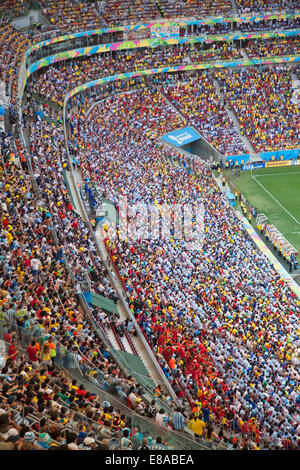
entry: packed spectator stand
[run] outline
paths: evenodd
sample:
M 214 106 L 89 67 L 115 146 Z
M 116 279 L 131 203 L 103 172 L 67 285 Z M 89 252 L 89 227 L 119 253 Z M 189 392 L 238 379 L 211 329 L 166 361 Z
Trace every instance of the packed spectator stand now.
M 164 87 L 163 91 L 167 97 L 185 117 L 189 123 L 199 130 L 206 140 L 208 140 L 222 155 L 233 155 L 246 153 L 246 150 L 227 114 L 222 99 L 217 94 L 211 79 L 205 72 L 198 78 L 192 78 L 186 83 Z
M 293 11 L 297 10 L 299 7 L 297 0 L 240 0 L 236 0 L 238 5 L 238 9 L 240 13 L 245 13 L 258 12 L 265 11 L 263 12 Z
M 8 17 L 14 17 L 19 16 L 25 13 L 25 9 L 24 0 L 4 0 L 1 2 L 0 9 L 0 18 L 5 18 L 7 22 L 7 16 Z
M 211 0 L 207 1 L 203 0 L 181 0 L 177 1 L 171 0 L 159 0 L 157 3 L 164 17 L 170 17 L 168 18 L 177 17 L 195 17 L 218 16 L 225 16 L 233 12 L 232 4 L 230 0 L 219 0 L 215 1 Z
M 249 239 L 249 251 L 247 251 L 247 257 L 245 281 L 250 272 L 252 265 L 257 272 L 257 263 L 265 268 L 259 273 L 264 276 L 264 281 L 260 280 L 254 289 L 252 276 L 245 298 L 234 299 L 229 292 L 229 286 L 224 288 L 221 283 L 220 288 L 224 296 L 223 301 L 226 306 L 224 311 L 220 304 L 219 315 L 212 306 L 217 304 L 221 300 L 215 300 L 215 295 L 210 296 L 204 292 L 210 292 L 208 285 L 212 281 L 212 291 L 216 289 L 216 274 L 211 281 L 207 281 L 207 277 L 200 274 L 202 269 L 206 272 L 207 268 L 197 266 L 197 261 L 193 262 L 198 276 L 193 278 L 193 268 L 189 275 L 189 270 L 183 271 L 183 263 L 188 266 L 188 251 L 184 252 L 185 256 L 179 259 L 180 245 L 177 241 L 165 242 L 144 241 L 135 243 L 116 240 L 107 241 L 114 261 L 121 276 L 133 297 L 135 313 L 142 325 L 154 350 L 168 358 L 168 362 L 175 358 L 174 370 L 169 366 L 165 371 L 168 376 L 172 376 L 176 370 L 192 397 L 202 397 L 201 401 L 204 406 L 209 402 L 211 406 L 209 408 L 211 413 L 220 420 L 224 419 L 238 423 L 239 419 L 236 410 L 237 403 L 241 399 L 251 400 L 251 395 L 259 406 L 256 412 L 249 410 L 249 415 L 243 413 L 244 418 L 248 418 L 247 423 L 256 423 L 253 428 L 257 429 L 257 422 L 261 412 L 264 416 L 265 427 L 261 428 L 262 433 L 267 439 L 271 438 L 267 427 L 271 423 L 266 412 L 270 405 L 262 397 L 264 393 L 257 379 L 251 378 L 252 370 L 258 372 L 259 367 L 252 369 L 251 364 L 252 360 L 264 363 L 267 368 L 269 367 L 275 381 L 281 382 L 280 369 L 274 368 L 277 358 L 269 362 L 267 350 L 272 350 L 271 356 L 279 354 L 278 360 L 291 364 L 291 351 L 285 350 L 286 343 L 280 339 L 280 346 L 275 345 L 277 340 L 275 335 L 269 330 L 263 328 L 264 332 L 256 337 L 255 330 L 269 308 L 263 313 L 259 314 L 256 306 L 258 300 L 254 291 L 258 290 L 262 296 L 261 302 L 265 302 L 265 297 L 269 289 L 261 289 L 257 286 L 267 282 L 274 282 L 274 274 L 277 279 L 271 291 L 275 288 L 274 294 L 279 289 L 281 296 L 280 303 L 284 299 L 291 299 L 280 279 L 265 263 L 262 256 L 254 249 L 254 260 L 251 254 L 253 246 Z M 129 155 L 133 155 L 129 141 L 128 146 L 124 148 L 125 139 L 121 140 L 122 148 L 117 146 L 109 152 L 109 145 L 105 138 L 108 134 L 112 140 L 114 135 L 126 134 L 130 132 L 131 137 L 135 142 L 139 142 L 139 155 L 141 154 L 143 145 L 140 127 L 136 127 L 136 120 L 129 117 L 125 118 L 128 108 L 134 106 L 139 115 L 138 121 L 144 123 L 154 121 L 153 116 L 149 119 L 145 118 L 149 109 L 146 105 L 141 116 L 141 98 L 139 94 L 135 95 L 131 94 L 117 99 L 117 105 L 113 106 L 112 99 L 108 100 L 106 104 L 102 104 L 103 108 L 94 113 L 94 122 L 91 116 L 93 134 L 89 132 L 85 125 L 83 134 L 90 142 L 100 143 L 103 147 L 102 157 L 106 156 L 107 164 L 105 172 L 101 171 L 92 155 L 98 155 L 102 148 L 92 146 L 87 152 L 83 151 L 79 154 L 81 160 L 85 157 L 87 166 L 89 172 L 95 172 L 93 179 L 98 179 L 99 183 L 105 190 L 105 196 L 113 199 L 116 193 L 114 186 L 126 194 L 128 190 L 134 202 L 140 200 L 138 180 L 139 172 L 143 179 L 141 194 L 144 200 L 149 203 L 153 202 L 163 206 L 164 200 L 172 203 L 172 189 L 166 185 L 169 180 L 172 188 L 177 188 L 176 181 L 178 182 L 178 194 L 188 203 L 187 194 L 183 189 L 184 185 L 184 172 L 176 167 L 177 180 L 171 169 L 165 169 L 164 159 L 159 160 L 159 151 L 154 150 L 156 157 L 149 153 L 149 145 L 146 145 L 148 155 L 144 157 L 145 164 L 149 161 L 156 161 L 160 168 L 160 174 L 166 175 L 166 183 L 158 186 L 149 174 L 149 194 L 145 181 L 145 174 L 152 173 L 156 174 L 156 168 L 151 166 L 147 171 L 140 172 L 137 168 L 131 167 L 132 175 L 124 173 L 122 168 L 129 168 L 125 162 Z M 222 378 L 227 370 L 229 375 L 237 387 L 236 391 L 239 397 L 236 402 L 236 397 L 232 398 L 234 404 L 231 410 L 234 416 L 229 416 L 222 401 L 231 400 L 226 393 L 226 386 L 220 395 L 220 381 L 217 370 L 221 370 Z M 184 285 L 190 286 L 190 281 L 192 286 L 196 285 L 196 290 L 207 299 L 208 304 L 207 308 L 216 312 L 208 322 L 208 315 L 201 314 L 202 305 L 199 309 L 184 289 Z M 214 184 L 207 174 L 207 180 L 201 179 L 201 190 L 207 194 L 211 194 L 212 202 L 214 206 L 219 199 L 220 209 L 224 211 L 224 207 L 220 200 L 221 197 L 217 189 L 211 191 Z M 253 305 L 253 312 L 249 321 L 240 319 L 236 312 L 246 307 L 249 303 Z M 245 388 L 242 395 L 238 392 L 242 375 L 239 371 L 239 367 L 245 367 L 246 363 L 248 368 L 246 374 L 244 384 L 248 383 L 249 391 Z M 238 226 L 238 220 L 225 222 L 226 217 L 222 226 L 223 231 L 230 230 L 231 225 Z M 269 297 L 270 305 L 274 315 L 274 320 L 277 325 L 278 306 L 274 305 Z M 206 247 L 208 264 L 212 260 L 218 258 L 220 264 L 220 255 L 210 254 L 210 250 Z M 201 344 L 202 355 L 194 362 L 195 348 Z M 297 301 L 294 297 L 294 306 L 290 313 L 295 320 L 298 310 Z M 97 122 L 105 123 L 113 127 L 101 134 L 101 128 Z M 189 349 L 182 348 L 180 338 L 182 333 L 186 339 Z M 238 238 L 243 241 L 244 246 L 246 235 L 241 233 L 243 229 L 239 226 Z M 215 333 L 219 329 L 225 333 L 216 343 Z M 195 383 L 197 376 L 200 387 L 196 390 L 190 385 Z M 243 352 L 243 342 L 246 348 L 251 348 L 252 352 L 251 358 L 247 351 Z M 232 243 L 237 244 L 237 237 L 231 231 Z M 119 126 L 117 113 L 123 108 L 121 120 Z M 155 130 L 153 124 L 147 133 L 149 138 Z M 175 278 L 176 282 L 172 283 L 174 294 L 169 287 L 170 280 Z M 171 115 L 167 114 L 168 118 L 166 122 L 168 126 L 172 123 Z M 132 184 L 130 180 L 134 174 L 134 191 L 130 191 Z M 159 125 L 161 127 L 161 113 L 157 108 Z M 172 259 L 178 259 L 180 268 L 172 263 Z M 153 250 L 158 250 L 159 257 L 153 257 Z M 229 297 L 233 302 L 233 310 L 228 305 Z M 250 389 L 254 387 L 253 382 L 257 388 L 254 396 Z M 214 219 L 214 223 L 222 218 L 219 213 Z M 291 407 L 292 412 L 296 418 L 297 413 L 296 408 Z M 150 294 L 151 286 L 155 286 L 155 294 Z M 234 369 L 225 365 L 234 362 Z M 163 193 L 158 193 L 158 187 L 164 188 Z M 187 369 L 183 374 L 182 364 L 186 365 Z M 239 347 L 235 346 L 235 336 L 238 341 Z M 187 329 L 192 338 L 184 334 Z M 276 394 L 276 399 L 281 400 L 280 394 Z M 219 269 L 214 261 L 214 270 Z M 159 103 L 154 94 L 153 101 Z M 235 265 L 237 269 L 241 270 L 241 265 Z M 270 387 L 270 383 L 266 380 L 266 387 Z M 244 425 L 243 418 L 240 423 L 239 427 Z M 261 437 L 258 432 L 257 437 L 259 443 Z M 115 115 L 113 119 L 109 118 L 109 114 Z M 148 100 L 147 93 L 142 99 Z M 99 113 L 103 109 L 103 114 L 101 118 Z M 232 270 L 230 277 L 235 278 Z M 97 132 L 94 138 L 95 124 Z M 198 329 L 194 323 L 196 317 Z M 210 333 L 214 339 L 210 342 Z M 183 307 L 184 298 L 187 305 Z M 201 372 L 203 366 L 206 374 Z M 160 320 L 158 324 L 156 320 L 159 316 Z M 217 399 L 215 406 L 211 404 Z M 292 437 L 288 432 L 288 440 Z M 227 217 L 233 217 L 228 212 Z M 168 257 L 168 251 L 173 258 Z M 135 132 L 139 137 L 134 138 Z M 208 349 L 211 353 L 206 356 Z M 269 429 L 273 429 L 274 422 Z M 132 156 L 130 161 L 133 166 Z M 219 246 L 219 241 L 214 247 Z M 186 376 L 191 379 L 186 381 Z M 294 388 L 295 398 L 297 393 Z M 203 168 L 200 171 L 203 176 Z M 197 184 L 197 178 L 193 184 Z M 228 356 L 228 362 L 224 357 Z M 114 155 L 112 159 L 110 152 Z M 192 196 L 194 191 L 190 190 Z M 86 148 L 84 144 L 81 148 Z M 177 178 L 180 173 L 181 178 Z M 211 377 L 209 382 L 208 375 Z M 204 383 L 200 384 L 203 379 Z
M 92 6 L 76 0 L 65 0 L 61 1 L 49 0 L 44 0 L 39 3 L 41 3 L 43 14 L 48 17 L 52 25 L 61 30 L 76 31 L 101 28 L 106 27 L 105 21 L 98 15 L 97 15 Z
M 78 450 L 135 449 L 147 444 L 150 449 L 173 449 L 177 431 L 184 432 L 187 448 L 201 442 L 205 448 L 248 449 L 299 449 L 299 375 L 296 356 L 299 343 L 299 300 L 254 245 L 217 187 L 209 167 L 157 144 L 160 136 L 185 124 L 192 125 L 225 156 L 246 150 L 226 112 L 225 104 L 232 107 L 255 149 L 296 148 L 299 144 L 299 115 L 291 100 L 291 71 L 266 67 L 195 74 L 187 77 L 179 74 L 166 79 L 135 80 L 101 97 L 101 101 L 89 115 L 85 113 L 94 101 L 87 95 L 78 100 L 68 116 L 70 129 L 69 150 L 73 148 L 76 164 L 84 180 L 97 182 L 101 196 L 117 203 L 120 193 L 131 201 L 155 205 L 162 215 L 164 204 L 182 204 L 194 208 L 201 200 L 206 210 L 206 240 L 203 247 L 190 252 L 180 240 L 125 240 L 114 238 L 107 231 L 106 246 L 113 266 L 125 290 L 132 313 L 141 328 L 180 404 L 176 405 L 160 386 L 150 393 L 130 375 L 126 375 L 109 349 L 105 330 L 112 325 L 117 334 L 132 335 L 132 329 L 101 309 L 85 305 L 81 289 L 87 273 L 92 289 L 117 302 L 118 296 L 97 249 L 97 240 L 74 207 L 65 174 L 72 170 L 65 141 L 61 108 L 64 95 L 74 87 L 102 76 L 149 68 L 185 64 L 187 56 L 195 63 L 211 59 L 240 58 L 240 50 L 231 44 L 205 51 L 187 46 L 109 54 L 48 67 L 27 86 L 23 104 L 22 123 L 28 142 L 27 152 L 17 133 L 2 133 L 0 185 L 1 203 L 0 310 L 3 342 L 0 390 L 0 449 Z M 95 7 L 79 2 L 52 2 L 42 1 L 45 15 L 61 30 L 77 31 L 164 17 L 220 15 L 232 12 L 232 3 L 226 0 L 214 2 L 155 2 L 115 2 L 115 9 L 107 8 L 109 2 L 98 2 Z M 25 49 L 32 41 L 31 35 L 14 30 L 10 23 L 3 21 L 1 28 L 1 74 L 11 98 L 12 109 L 16 111 L 18 67 Z M 245 49 L 250 57 L 298 54 L 298 42 L 289 39 L 270 42 L 249 42 Z M 12 7 L 22 14 L 22 2 L 5 2 L 3 13 Z M 275 8 L 295 8 L 292 1 L 276 2 Z M 253 3 L 240 1 L 241 12 L 251 10 Z M 217 94 L 213 80 L 219 80 L 225 99 Z M 261 2 L 263 11 L 274 2 Z M 260 99 L 249 105 L 249 95 Z
M 72 273 L 76 273 L 75 280 L 80 281 L 81 267 L 78 261 L 86 250 L 82 246 L 78 246 L 78 257 L 76 262 L 76 235 L 72 237 L 72 242 L 68 249 L 64 240 L 64 250 L 61 245 L 56 249 L 52 240 L 49 219 L 55 220 L 55 215 L 41 209 L 42 201 L 37 201 L 29 177 L 13 163 L 12 152 L 8 152 L 4 162 L 2 177 L 5 193 L 10 196 L 3 199 L 2 208 L 3 212 L 2 223 L 3 228 L 2 249 L 1 317 L 4 329 L 4 339 L 7 344 L 7 354 L 4 369 L 3 385 L 5 392 L 3 406 L 9 397 L 14 397 L 15 388 L 6 387 L 17 380 L 24 367 L 29 374 L 28 382 L 35 384 L 35 392 L 27 399 L 28 408 L 38 392 L 38 407 L 34 406 L 32 411 L 35 416 L 33 423 L 39 418 L 52 416 L 53 408 L 48 400 L 54 396 L 60 402 L 54 406 L 55 410 L 65 408 L 65 402 L 81 416 L 87 407 L 89 412 L 86 419 L 79 419 L 80 423 L 88 421 L 110 437 L 106 424 L 100 418 L 112 406 L 106 404 L 91 411 L 87 404 L 98 398 L 94 393 L 90 400 L 79 399 L 72 392 L 70 398 L 63 374 L 62 386 L 55 391 L 62 393 L 63 402 L 52 392 L 44 405 L 44 394 L 40 393 L 38 385 L 45 380 L 48 385 L 53 369 L 48 376 L 48 367 L 57 364 L 75 375 L 76 364 L 80 364 L 88 378 L 87 385 L 108 388 L 115 384 L 116 389 L 114 393 L 120 398 L 119 406 L 129 405 L 143 416 L 153 417 L 153 412 L 145 414 L 146 406 L 142 399 L 142 390 L 133 378 L 122 376 L 111 355 L 97 337 L 86 321 L 76 295 L 77 288 L 72 287 L 72 281 L 66 268 L 68 251 L 73 259 Z M 117 411 L 110 410 L 108 427 L 118 431 L 122 430 L 127 422 Z M 50 203 L 53 181 L 47 190 L 48 169 L 42 174 L 45 178 L 45 187 L 38 169 L 34 167 L 35 181 L 43 186 L 47 195 L 46 200 Z M 58 205 L 60 217 L 63 213 L 61 205 L 69 207 L 64 218 L 66 222 L 68 212 L 72 211 L 70 203 L 56 194 L 57 200 L 52 208 Z M 28 356 L 12 354 L 18 343 L 27 347 L 26 351 Z M 106 313 L 95 311 L 94 315 L 103 327 L 107 318 Z M 129 403 L 129 395 L 134 392 L 141 397 L 136 403 Z M 46 357 L 41 353 L 44 343 L 52 346 Z M 43 381 L 36 377 L 36 372 L 42 370 L 46 376 Z M 124 425 L 115 429 L 113 422 L 115 418 Z M 27 196 L 27 205 L 19 198 L 24 192 Z M 9 139 L 4 135 L 4 149 L 9 143 Z M 79 230 L 74 219 L 73 221 L 73 230 Z M 64 424 L 72 419 L 57 420 Z M 109 296 L 109 286 L 105 287 L 105 293 Z M 60 228 L 60 222 L 57 218 L 58 227 L 53 223 L 54 228 Z M 42 286 L 47 278 L 47 290 Z M 109 443 L 105 441 L 103 448 L 108 448 Z M 27 392 L 27 388 L 23 386 L 20 391 Z M 29 426 L 28 432 L 37 431 Z M 102 275 L 101 280 L 103 284 L 106 278 Z M 32 238 L 23 236 L 32 233 Z M 43 169 L 41 160 L 38 168 Z M 6 223 L 13 220 L 13 226 Z M 24 403 L 27 398 L 24 392 Z M 21 364 L 21 369 L 15 369 Z M 84 244 L 84 239 L 79 241 Z
M 298 55 L 300 51 L 299 41 L 292 38 L 287 38 L 285 39 L 278 39 L 267 41 L 258 41 L 256 40 L 250 41 L 245 49 L 246 54 L 249 58 L 258 57 L 279 56 Z
M 235 111 L 240 123 L 242 131 L 246 134 L 253 145 L 256 151 L 281 149 L 279 150 L 297 148 L 299 145 L 299 114 L 297 106 L 291 102 L 292 94 L 293 93 L 291 71 L 279 66 L 273 69 L 263 68 L 240 70 L 221 71 L 214 73 L 220 82 L 227 102 Z

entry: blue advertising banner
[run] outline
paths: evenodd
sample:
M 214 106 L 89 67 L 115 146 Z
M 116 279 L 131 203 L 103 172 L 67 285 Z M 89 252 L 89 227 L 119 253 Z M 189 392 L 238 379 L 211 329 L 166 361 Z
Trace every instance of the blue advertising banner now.
M 240 165 L 241 164 L 246 163 L 249 159 L 250 158 L 249 154 L 241 154 L 239 155 L 227 156 L 226 159 L 228 162 L 233 161 L 235 163 Z
M 162 137 L 162 140 L 173 145 L 177 147 L 180 147 L 187 144 L 195 141 L 201 139 L 201 137 L 194 129 L 190 127 L 186 127 L 186 128 L 179 129 L 171 132 L 167 134 Z
M 265 162 L 258 162 L 256 163 L 243 165 L 241 168 L 242 171 L 245 171 L 250 170 L 255 168 L 256 169 L 261 168 L 265 168 Z
M 273 160 L 296 160 L 297 158 L 300 154 L 300 148 L 296 149 L 288 150 L 280 150 L 276 151 L 262 152 L 259 154 L 262 159 L 266 161 Z
M 277 150 L 275 151 L 261 152 L 256 155 L 261 158 L 265 162 L 277 162 L 284 161 L 293 160 L 297 161 L 297 159 L 300 155 L 300 148 L 296 149 L 286 150 Z M 249 159 L 249 155 L 235 155 L 233 156 L 227 156 L 226 159 L 228 162 L 232 161 L 239 164 L 245 164 Z M 246 170 L 251 169 L 251 165 L 243 165 L 242 170 Z M 265 166 L 256 166 L 263 163 L 255 163 L 253 168 L 262 168 Z M 293 163 L 296 164 L 298 163 Z

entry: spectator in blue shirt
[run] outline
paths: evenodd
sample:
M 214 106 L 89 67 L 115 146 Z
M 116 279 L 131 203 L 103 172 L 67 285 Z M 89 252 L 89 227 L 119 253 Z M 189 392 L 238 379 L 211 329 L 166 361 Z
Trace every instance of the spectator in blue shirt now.
M 173 413 L 172 418 L 172 424 L 174 429 L 179 432 L 184 430 L 185 425 L 187 421 L 182 412 L 180 408 L 177 408 L 175 412 Z

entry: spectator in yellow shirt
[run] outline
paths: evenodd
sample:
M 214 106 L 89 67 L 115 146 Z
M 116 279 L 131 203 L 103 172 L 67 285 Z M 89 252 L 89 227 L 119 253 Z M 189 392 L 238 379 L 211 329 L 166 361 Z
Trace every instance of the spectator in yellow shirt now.
M 193 420 L 192 431 L 193 431 L 196 438 L 202 438 L 204 429 L 205 429 L 205 422 L 198 416 Z

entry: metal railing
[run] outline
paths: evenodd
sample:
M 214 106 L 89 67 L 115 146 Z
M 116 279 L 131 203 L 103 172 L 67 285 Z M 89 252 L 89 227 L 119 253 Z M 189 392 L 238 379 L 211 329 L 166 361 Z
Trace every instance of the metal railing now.
M 90 392 L 94 393 L 102 403 L 106 401 L 121 413 L 131 418 L 131 427 L 137 444 L 141 444 L 142 437 L 146 437 L 153 440 L 160 436 L 163 440 L 169 450 L 210 450 L 213 444 L 204 440 L 200 441 L 193 440 L 192 437 L 185 433 L 167 429 L 159 425 L 154 421 L 140 415 L 133 410 L 127 407 L 124 402 L 113 396 L 105 392 L 98 384 L 92 383 L 89 377 L 90 367 L 79 365 L 79 363 L 62 344 L 53 337 L 51 339 L 56 346 L 56 355 L 54 359 L 55 366 L 59 368 L 67 371 L 71 378 L 76 378 L 78 383 L 82 383 Z M 25 355 L 27 346 L 33 338 L 41 345 L 47 336 L 52 336 L 46 332 L 38 334 L 34 328 L 30 329 L 21 327 L 14 323 L 2 321 L 0 324 L 0 340 L 4 341 L 4 334 L 8 332 L 15 337 L 18 345 L 18 349 Z M 213 447 L 216 449 L 222 449 L 219 445 Z

